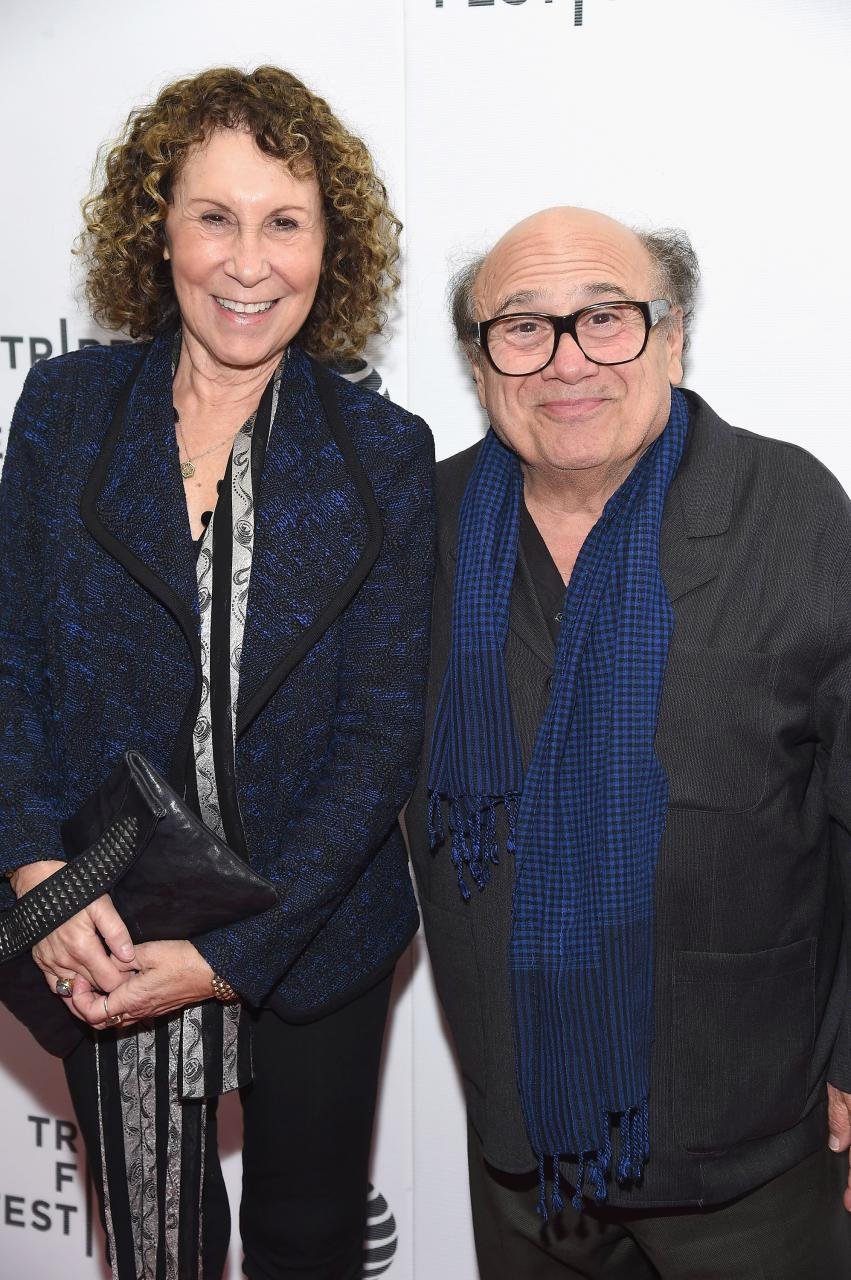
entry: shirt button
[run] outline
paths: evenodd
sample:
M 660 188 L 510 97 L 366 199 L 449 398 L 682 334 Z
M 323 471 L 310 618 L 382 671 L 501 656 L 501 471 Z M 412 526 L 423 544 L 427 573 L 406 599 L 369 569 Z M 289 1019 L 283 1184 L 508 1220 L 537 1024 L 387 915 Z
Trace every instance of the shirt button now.
M 560 611 L 554 615 L 554 619 L 557 623 L 561 624 L 563 620 L 563 613 Z
M 550 675 L 546 681 L 546 687 L 548 691 L 552 690 L 554 683 L 554 676 Z

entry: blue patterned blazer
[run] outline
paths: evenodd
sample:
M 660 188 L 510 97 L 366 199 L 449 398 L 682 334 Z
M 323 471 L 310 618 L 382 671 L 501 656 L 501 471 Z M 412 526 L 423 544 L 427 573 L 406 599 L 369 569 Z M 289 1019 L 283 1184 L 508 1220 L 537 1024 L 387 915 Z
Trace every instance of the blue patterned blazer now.
M 286 365 L 262 477 L 237 711 L 236 786 L 249 861 L 281 888 L 279 908 L 194 940 L 211 965 L 255 1007 L 267 1002 L 293 1020 L 309 1019 L 346 1001 L 388 970 L 418 926 L 398 814 L 413 785 L 420 744 L 433 558 L 433 444 L 426 424 L 390 402 L 339 378 L 293 347 Z M 181 786 L 200 694 L 200 660 L 195 560 L 174 439 L 170 365 L 173 335 L 166 332 L 151 344 L 86 349 L 33 367 L 14 417 L 0 492 L 0 678 L 3 718 L 0 740 L 0 871 L 40 858 L 61 856 L 59 825 L 104 778 L 122 751 L 133 746 Z

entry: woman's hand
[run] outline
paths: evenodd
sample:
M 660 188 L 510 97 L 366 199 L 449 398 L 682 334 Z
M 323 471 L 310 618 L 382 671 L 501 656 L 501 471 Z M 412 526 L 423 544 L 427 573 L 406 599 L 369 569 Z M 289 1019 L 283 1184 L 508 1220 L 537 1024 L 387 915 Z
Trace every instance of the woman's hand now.
M 97 1029 L 120 1023 L 125 1026 L 140 1021 L 146 1021 L 189 1005 L 211 998 L 213 969 L 189 941 L 168 941 L 140 944 L 136 947 L 134 964 L 138 971 L 108 994 L 108 1010 L 103 993 L 94 990 L 89 982 L 78 980 L 73 990 L 72 1003 L 78 1015 Z
M 128 930 L 106 894 L 72 917 L 43 939 L 33 949 L 33 958 L 43 974 L 51 990 L 55 993 L 57 979 L 66 978 L 109 993 L 126 981 L 136 967 L 134 947 Z M 9 877 L 14 892 L 20 897 L 66 864 L 60 861 L 43 860 L 17 868 Z

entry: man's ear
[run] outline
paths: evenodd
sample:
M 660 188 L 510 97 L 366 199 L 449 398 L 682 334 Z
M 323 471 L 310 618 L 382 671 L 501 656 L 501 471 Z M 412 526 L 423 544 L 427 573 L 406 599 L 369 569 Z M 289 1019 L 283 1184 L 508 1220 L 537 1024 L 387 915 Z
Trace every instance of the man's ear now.
M 468 353 L 467 357 L 469 361 L 475 384 L 479 401 L 482 407 L 487 411 L 487 405 L 485 395 L 484 361 L 480 349 L 476 348 Z
M 667 331 L 665 337 L 668 360 L 668 375 L 670 383 L 676 386 L 683 380 L 683 323 L 682 308 L 676 307 L 667 322 Z

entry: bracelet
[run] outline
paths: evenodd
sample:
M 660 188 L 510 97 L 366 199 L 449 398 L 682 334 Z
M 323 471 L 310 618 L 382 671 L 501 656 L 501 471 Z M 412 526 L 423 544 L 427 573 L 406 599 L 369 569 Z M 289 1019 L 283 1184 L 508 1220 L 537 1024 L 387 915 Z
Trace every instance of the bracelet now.
M 240 997 L 228 981 L 218 974 L 214 973 L 211 979 L 211 984 L 213 996 L 222 1003 L 229 1004 L 237 1002 Z

